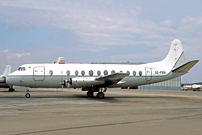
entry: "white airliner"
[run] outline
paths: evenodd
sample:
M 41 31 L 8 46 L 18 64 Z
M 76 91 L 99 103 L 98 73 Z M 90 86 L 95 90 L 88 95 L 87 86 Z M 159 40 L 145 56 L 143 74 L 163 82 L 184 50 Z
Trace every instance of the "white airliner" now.
M 202 85 L 197 84 L 194 84 L 190 85 L 185 85 L 182 89 L 187 91 L 187 90 L 200 91 L 201 91 L 202 87 Z
M 170 50 L 166 58 L 161 61 L 152 63 L 142 64 L 93 64 L 64 64 L 64 61 L 53 64 L 29 64 L 21 65 L 19 69 L 13 73 L 7 74 L 3 76 L 4 82 L 10 86 L 10 90 L 12 90 L 19 86 L 28 90 L 24 97 L 28 98 L 31 96 L 28 92 L 29 88 L 59 88 L 63 87 L 74 88 L 82 88 L 82 91 L 88 91 L 86 96 L 92 97 L 95 91 L 97 94 L 97 98 L 101 99 L 104 98 L 107 88 L 120 87 L 133 87 L 141 85 L 150 84 L 168 80 L 181 76 L 187 73 L 199 60 L 195 60 L 188 62 L 186 62 L 183 49 L 181 42 L 177 39 L 174 39 L 171 44 Z

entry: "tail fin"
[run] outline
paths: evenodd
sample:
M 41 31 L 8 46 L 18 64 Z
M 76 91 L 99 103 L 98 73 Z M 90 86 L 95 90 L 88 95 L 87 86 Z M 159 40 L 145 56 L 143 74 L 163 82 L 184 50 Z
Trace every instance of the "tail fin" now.
M 11 73 L 11 66 L 9 65 L 7 65 L 2 75 L 5 76 Z
M 186 63 L 186 61 L 183 48 L 180 40 L 176 39 L 172 41 L 171 45 L 170 50 L 167 56 L 162 62 L 167 65 L 171 65 L 174 69 L 175 68 L 179 67 Z
M 63 57 L 58 57 L 57 62 L 56 60 L 55 64 L 65 64 L 65 58 Z

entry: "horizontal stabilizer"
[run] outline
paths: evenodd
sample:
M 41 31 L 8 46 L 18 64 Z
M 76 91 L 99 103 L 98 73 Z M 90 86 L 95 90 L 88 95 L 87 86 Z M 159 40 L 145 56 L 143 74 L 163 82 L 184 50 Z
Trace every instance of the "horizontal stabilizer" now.
M 96 78 L 96 80 L 101 81 L 115 82 L 113 83 L 118 82 L 127 76 L 129 76 L 129 74 L 125 73 L 113 73 L 115 74 L 111 74 L 109 75 Z
M 199 62 L 199 60 L 193 60 L 195 61 L 191 61 L 171 71 L 174 72 L 188 72 L 195 64 Z

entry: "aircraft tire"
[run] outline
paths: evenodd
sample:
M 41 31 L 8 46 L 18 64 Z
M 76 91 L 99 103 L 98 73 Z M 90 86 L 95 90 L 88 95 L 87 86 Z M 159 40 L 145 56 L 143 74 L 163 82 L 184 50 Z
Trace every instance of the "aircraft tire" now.
M 32 96 L 28 93 L 26 93 L 25 96 L 25 98 L 30 98 Z
M 98 92 L 97 95 L 98 100 L 99 99 L 103 99 L 105 95 L 103 92 Z
M 10 87 L 8 91 L 11 92 L 15 91 L 15 89 L 11 88 Z
M 87 93 L 88 98 L 89 97 L 93 97 L 93 93 L 95 92 L 89 91 Z

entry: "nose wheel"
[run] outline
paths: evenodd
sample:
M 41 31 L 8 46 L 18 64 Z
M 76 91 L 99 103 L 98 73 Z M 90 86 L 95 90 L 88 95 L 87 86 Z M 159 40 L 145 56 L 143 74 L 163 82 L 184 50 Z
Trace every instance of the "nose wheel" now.
M 25 98 L 30 98 L 31 96 L 29 92 L 29 91 L 28 89 L 26 95 L 25 93 Z
M 30 93 L 26 93 L 25 96 L 25 98 L 30 98 L 31 97 Z

